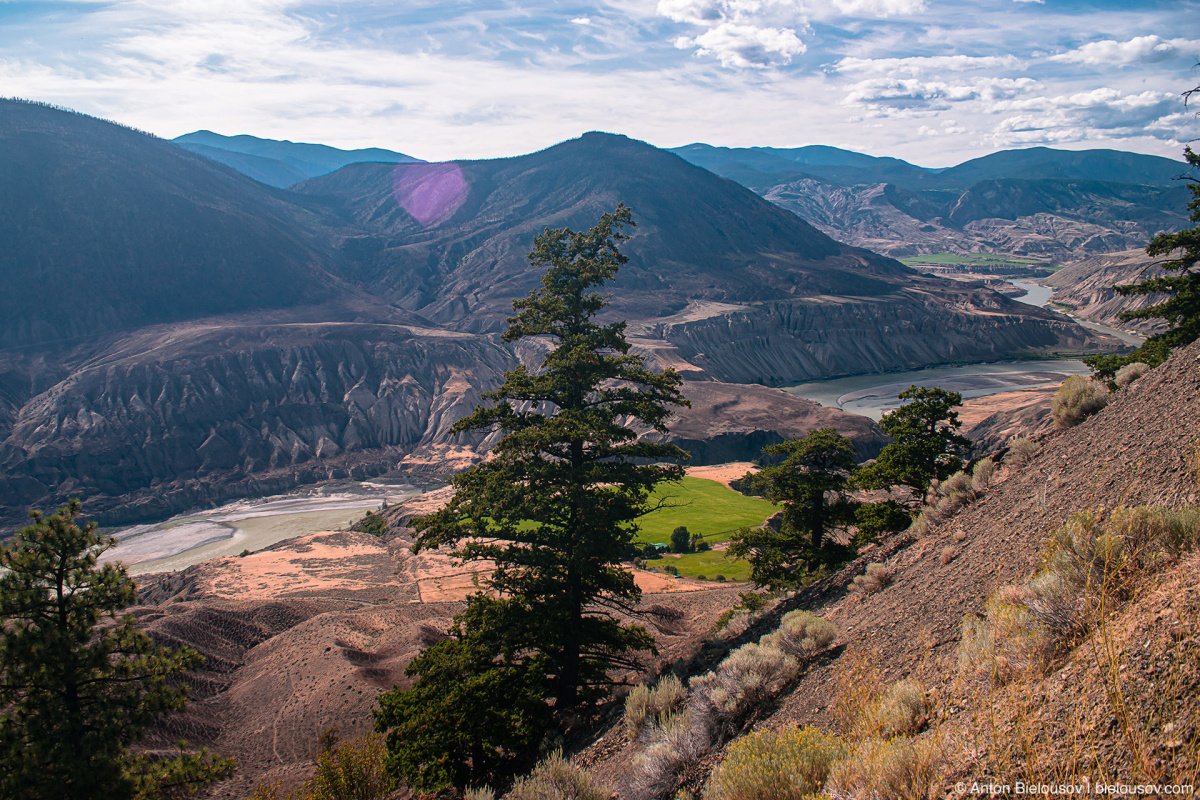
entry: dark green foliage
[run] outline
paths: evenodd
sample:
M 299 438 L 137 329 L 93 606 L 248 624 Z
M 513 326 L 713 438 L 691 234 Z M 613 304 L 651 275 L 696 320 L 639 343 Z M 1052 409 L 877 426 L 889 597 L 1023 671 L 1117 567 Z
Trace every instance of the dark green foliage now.
M 188 648 L 174 651 L 158 646 L 127 617 L 117 614 L 136 600 L 136 587 L 120 565 L 97 566 L 97 556 L 115 542 L 97 532 L 95 524 L 77 525 L 81 505 L 76 499 L 48 518 L 32 511 L 33 524 L 22 529 L 0 552 L 0 615 L 5 620 L 0 650 L 0 796 L 34 800 L 183 797 L 232 772 L 233 763 L 203 751 L 192 756 L 182 751 L 173 758 L 134 757 L 128 749 L 161 714 L 183 709 L 187 687 L 171 679 L 201 661 L 199 654 Z
M 837 563 L 850 555 L 847 548 L 825 539 L 826 530 L 851 520 L 854 506 L 844 494 L 855 464 L 853 445 L 833 428 L 814 430 L 802 439 L 783 442 L 763 449 L 764 456 L 783 460 L 766 466 L 750 478 L 754 493 L 783 505 L 783 524 L 780 533 L 767 528 L 746 528 L 734 535 L 729 551 L 732 556 L 745 559 L 750 563 L 752 580 L 758 585 L 780 588 L 794 585 L 806 570 L 821 564 Z
M 912 515 L 893 500 L 877 503 L 864 503 L 855 510 L 855 523 L 859 530 L 859 544 L 877 541 L 879 536 L 885 533 L 907 529 L 912 521 Z
M 352 526 L 352 530 L 367 533 L 381 538 L 388 531 L 388 525 L 383 516 L 369 510 L 361 519 Z
M 686 526 L 679 526 L 674 529 L 671 535 L 670 542 L 670 548 L 672 553 L 686 553 L 692 551 L 692 537 Z
M 410 690 L 395 689 L 382 695 L 375 713 L 376 729 L 387 732 L 388 770 L 415 789 L 428 792 L 448 786 L 497 785 L 533 764 L 537 746 L 551 724 L 551 712 L 544 699 L 551 689 L 547 680 L 548 659 L 529 650 L 526 645 L 539 629 L 529 606 L 517 600 L 495 600 L 474 594 L 464 612 L 456 617 L 451 637 L 424 650 L 405 671 L 418 679 Z
M 625 258 L 618 250 L 622 226 L 633 225 L 630 211 L 621 204 L 586 232 L 547 229 L 535 239 L 530 263 L 546 269 L 539 288 L 515 304 L 504 339 L 508 343 L 526 337 L 546 337 L 555 344 L 535 373 L 521 366 L 507 373 L 504 385 L 484 397 L 495 403 L 458 422 L 453 431 L 498 430 L 504 434 L 487 462 L 454 476 L 455 497 L 442 510 L 412 522 L 419 535 L 416 548 L 454 546 L 463 560 L 489 559 L 497 565 L 488 587 L 529 606 L 537 627 L 529 645 L 545 657 L 556 709 L 568 709 L 604 690 L 610 668 L 631 665 L 634 652 L 653 648 L 653 639 L 642 627 L 621 625 L 603 607 L 629 607 L 641 596 L 630 574 L 619 567 L 654 485 L 683 477 L 682 466 L 660 463 L 687 457 L 672 445 L 637 441 L 632 421 L 663 432 L 673 407 L 687 404 L 679 390 L 681 379 L 672 369 L 660 374 L 647 370 L 643 357 L 630 354 L 624 323 L 600 324 L 593 319 L 608 303 L 594 288 L 614 279 Z
M 899 399 L 909 401 L 897 409 L 883 416 L 879 425 L 892 440 L 882 451 L 874 463 L 856 473 L 856 483 L 867 488 L 887 488 L 901 483 L 923 493 L 934 479 L 943 480 L 963 468 L 963 459 L 969 452 L 972 443 L 959 433 L 961 423 L 954 408 L 962 405 L 961 393 L 939 389 L 913 386 L 900 393 Z
M 1095 356 L 1084 359 L 1100 378 L 1111 380 L 1118 369 L 1130 363 L 1142 362 L 1154 367 L 1162 363 L 1173 349 L 1184 346 L 1200 338 L 1200 259 L 1200 225 L 1174 233 L 1166 233 L 1156 236 L 1145 249 L 1149 256 L 1172 256 L 1160 264 L 1167 274 L 1134 284 L 1113 286 L 1114 291 L 1126 296 L 1164 293 L 1169 297 L 1160 303 L 1140 309 L 1121 313 L 1121 319 L 1165 319 L 1169 326 L 1167 331 L 1153 335 L 1133 353 L 1123 356 Z M 1200 179 L 1192 175 L 1184 175 L 1193 199 L 1188 203 L 1189 219 L 1200 224 Z M 1191 169 L 1200 168 L 1200 157 L 1188 145 L 1185 149 L 1185 157 Z

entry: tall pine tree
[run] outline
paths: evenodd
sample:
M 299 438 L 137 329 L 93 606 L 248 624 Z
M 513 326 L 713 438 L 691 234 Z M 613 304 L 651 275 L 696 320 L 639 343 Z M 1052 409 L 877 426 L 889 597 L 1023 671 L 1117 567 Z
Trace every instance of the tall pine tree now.
M 680 391 L 681 378 L 671 369 L 656 374 L 631 352 L 623 321 L 603 325 L 595 319 L 608 300 L 593 289 L 613 279 L 626 260 L 617 247 L 627 237 L 621 228 L 633 225 L 631 211 L 622 204 L 586 232 L 549 228 L 535 238 L 530 264 L 546 270 L 539 287 L 515 304 L 504 339 L 508 343 L 530 336 L 548 339 L 552 346 L 536 372 L 520 366 L 506 374 L 505 384 L 484 397 L 495 405 L 482 407 L 456 425 L 455 432 L 484 430 L 504 432 L 489 460 L 454 477 L 455 496 L 443 510 L 413 522 L 418 534 L 417 548 L 454 546 L 463 560 L 490 560 L 496 564 L 488 586 L 531 610 L 527 647 L 547 662 L 555 710 L 570 709 L 607 687 L 609 669 L 631 664 L 635 652 L 653 648 L 653 640 L 643 627 L 620 624 L 610 611 L 633 608 L 640 595 L 631 575 L 619 566 L 655 484 L 681 478 L 683 451 L 674 446 L 637 440 L 634 422 L 663 432 L 673 408 L 687 404 Z
M 97 566 L 97 556 L 115 542 L 97 532 L 95 522 L 79 526 L 80 502 L 76 500 L 47 518 L 33 511 L 33 522 L 0 550 L 0 614 L 4 621 L 0 637 L 0 797 L 27 800 L 85 800 L 180 797 L 232 772 L 233 763 L 204 752 L 161 758 L 133 755 L 129 748 L 161 714 L 184 708 L 187 687 L 170 679 L 201 660 L 190 648 L 174 651 L 156 645 L 128 616 L 119 619 L 118 613 L 136 600 L 136 587 L 120 565 Z

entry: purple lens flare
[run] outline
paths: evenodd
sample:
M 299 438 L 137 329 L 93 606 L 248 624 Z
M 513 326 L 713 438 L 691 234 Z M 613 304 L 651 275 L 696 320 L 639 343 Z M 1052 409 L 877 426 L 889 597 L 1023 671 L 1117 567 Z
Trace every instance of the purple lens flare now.
M 399 205 L 419 223 L 426 226 L 445 220 L 461 207 L 469 195 L 469 187 L 459 166 L 452 162 L 440 163 L 399 165 L 393 169 L 393 195 Z

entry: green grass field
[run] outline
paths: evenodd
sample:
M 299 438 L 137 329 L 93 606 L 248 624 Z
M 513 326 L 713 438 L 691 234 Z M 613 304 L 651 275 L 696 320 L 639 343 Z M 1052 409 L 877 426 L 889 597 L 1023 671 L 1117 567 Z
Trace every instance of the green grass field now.
M 669 484 L 661 486 L 652 497 L 652 502 L 665 501 L 673 507 L 659 509 L 639 519 L 638 524 L 640 529 L 635 540 L 641 543 L 669 543 L 671 532 L 680 525 L 686 526 L 691 533 L 703 536 L 710 544 L 726 540 L 739 527 L 759 525 L 777 510 L 774 504 L 760 498 L 748 497 L 732 490 L 715 481 L 685 476 L 680 484 Z
M 667 555 L 647 562 L 647 568 L 662 571 L 665 566 L 674 566 L 681 576 L 696 578 L 702 576 L 709 580 L 714 580 L 719 576 L 723 576 L 727 582 L 747 582 L 750 578 L 750 565 L 745 561 L 728 557 L 724 551 L 710 551 L 678 555 Z
M 991 266 L 1024 267 L 1044 266 L 1043 260 L 1037 258 L 990 254 L 975 254 L 965 255 L 946 253 L 933 254 L 897 259 L 908 266 L 932 265 L 937 266 L 959 265 L 968 266 L 972 265 Z

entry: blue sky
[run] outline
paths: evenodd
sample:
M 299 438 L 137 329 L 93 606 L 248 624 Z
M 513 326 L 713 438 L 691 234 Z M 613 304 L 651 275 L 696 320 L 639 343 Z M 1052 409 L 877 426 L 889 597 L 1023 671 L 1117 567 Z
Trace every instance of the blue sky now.
M 329 4 L 281 0 L 0 0 L 0 94 L 48 101 L 171 137 L 200 128 L 348 147 L 381 146 L 431 160 L 516 155 L 594 130 L 619 132 L 665 147 L 699 141 L 728 146 L 828 144 L 937 167 L 1007 147 L 1046 145 L 1069 148 L 1110 147 L 1178 157 L 1184 142 L 1200 135 L 1200 120 L 1182 104 L 1181 92 L 1200 83 L 1200 0 L 661 0 L 598 2 L 453 2 L 354 0 Z

